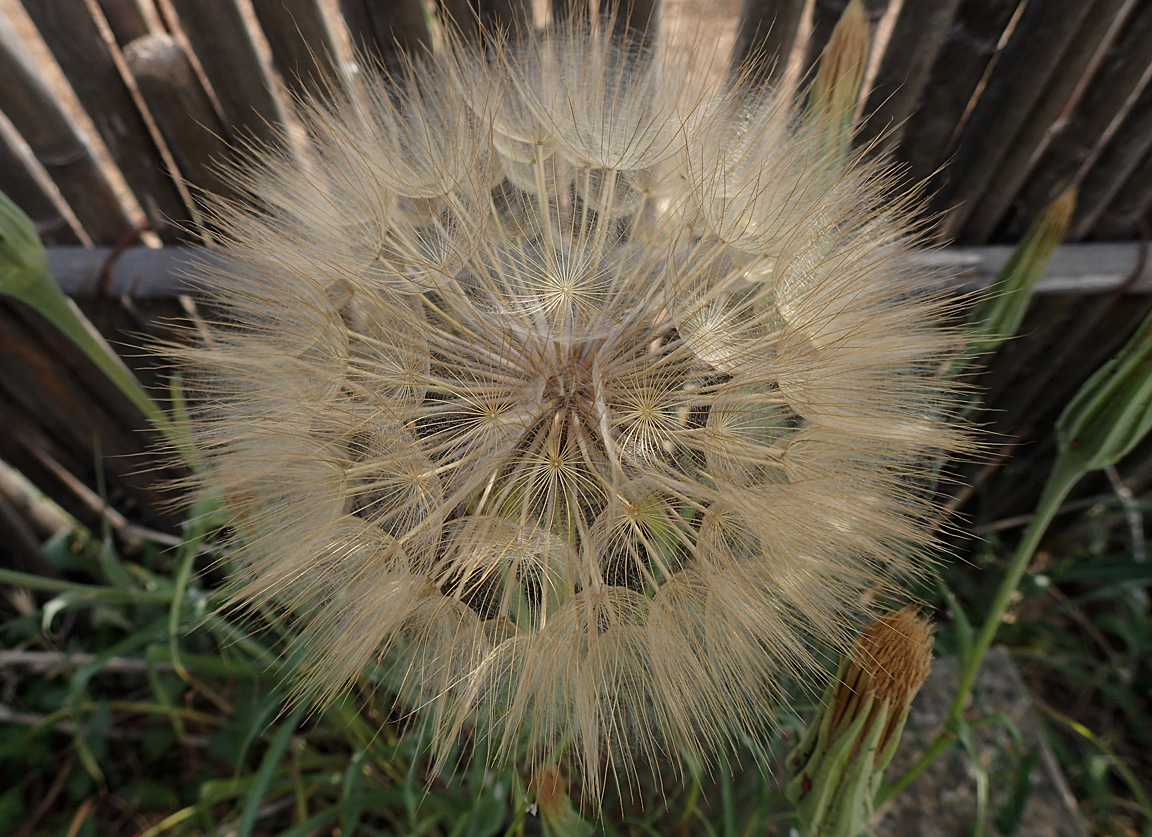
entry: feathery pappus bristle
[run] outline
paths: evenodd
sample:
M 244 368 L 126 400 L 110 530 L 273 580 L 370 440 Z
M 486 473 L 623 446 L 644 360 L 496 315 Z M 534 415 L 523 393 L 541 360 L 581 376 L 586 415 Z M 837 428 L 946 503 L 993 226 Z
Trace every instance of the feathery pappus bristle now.
M 312 162 L 303 168 L 282 152 L 253 153 L 231 176 L 258 209 L 217 203 L 213 225 L 224 245 L 204 277 L 218 320 L 201 344 L 185 352 L 201 402 L 194 429 L 202 492 L 219 494 L 234 515 L 238 561 L 235 601 L 289 610 L 298 621 L 303 695 L 331 699 L 369 667 L 384 667 L 444 758 L 465 729 L 487 739 L 496 758 L 524 752 L 540 764 L 570 746 L 593 793 L 613 771 L 663 752 L 705 761 L 737 739 L 761 740 L 789 681 L 818 677 L 817 647 L 847 650 L 863 617 L 890 601 L 904 579 L 921 572 L 934 508 L 921 486 L 936 457 L 965 448 L 967 434 L 948 420 L 955 388 L 937 374 L 962 349 L 963 335 L 944 324 L 951 304 L 917 273 L 909 200 L 889 197 L 890 176 L 858 157 L 831 150 L 794 90 L 708 89 L 695 81 L 685 58 L 623 37 L 602 21 L 574 21 L 519 38 L 492 38 L 486 51 L 453 40 L 391 81 L 366 72 L 342 84 L 327 101 L 299 104 Z

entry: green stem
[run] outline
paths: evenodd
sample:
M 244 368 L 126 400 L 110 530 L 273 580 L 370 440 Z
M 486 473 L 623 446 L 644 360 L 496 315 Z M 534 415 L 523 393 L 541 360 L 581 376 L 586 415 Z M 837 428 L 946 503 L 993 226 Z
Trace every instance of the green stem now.
M 89 594 L 119 592 L 114 588 L 70 582 L 44 576 L 0 568 L 0 583 L 14 587 L 20 587 L 57 593 L 72 592 Z M 172 596 L 168 593 L 142 592 L 148 601 L 168 601 Z
M 950 719 L 959 719 L 966 703 L 968 695 L 976 680 L 984 657 L 991 646 L 1008 606 L 1020 583 L 1043 536 L 1072 488 L 1086 472 L 1071 463 L 1061 454 L 1054 466 L 1032 519 L 1019 543 L 969 655 L 963 664 L 959 686 L 950 711 Z
M 169 604 L 173 600 L 174 592 L 170 589 L 130 589 L 71 582 L 65 580 L 0 568 L 0 585 L 37 590 L 58 594 L 71 593 L 87 596 L 106 602 L 114 600 L 123 602 Z M 204 596 L 207 605 L 212 606 L 219 603 L 227 594 L 222 590 L 214 590 Z
M 963 713 L 987 652 L 990 648 L 1009 605 L 1043 536 L 1072 488 L 1088 472 L 1061 453 L 1051 472 L 1033 517 L 1023 536 L 1001 581 L 987 615 L 968 655 L 961 663 L 960 678 L 945 726 L 915 763 L 891 784 L 883 787 L 877 796 L 876 805 L 881 805 L 916 779 L 955 738 L 955 730 L 962 719 Z
M 916 761 L 892 783 L 883 785 L 877 794 L 874 806 L 877 810 L 890 799 L 900 793 L 906 788 L 951 744 L 955 737 L 952 732 L 945 730 L 938 735 Z

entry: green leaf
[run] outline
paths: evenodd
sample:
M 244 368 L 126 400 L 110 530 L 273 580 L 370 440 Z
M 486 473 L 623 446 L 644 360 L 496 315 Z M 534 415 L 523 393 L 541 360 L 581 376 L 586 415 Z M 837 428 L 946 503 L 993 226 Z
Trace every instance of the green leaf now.
M 0 294 L 11 295 L 32 308 L 47 319 L 76 345 L 160 430 L 172 437 L 174 433 L 165 416 L 120 358 L 74 304 L 64 295 L 49 271 L 47 256 L 31 219 L 10 199 L 0 191 Z
M 41 244 L 33 222 L 7 195 L 0 191 L 0 292 L 23 299 L 34 298 L 42 292 L 41 285 L 44 276 L 48 276 L 48 265 L 46 252 Z
M 14 833 L 17 822 L 22 819 L 25 811 L 22 791 L 18 788 L 12 788 L 0 796 L 0 833 Z
M 262 761 L 259 769 L 249 789 L 236 833 L 237 837 L 250 837 L 266 790 L 273 777 L 280 762 L 308 707 L 306 703 L 300 702 L 280 727 L 273 739 Z
M 1096 581 L 1108 583 L 1152 583 L 1152 564 L 1132 561 L 1100 563 L 1094 562 L 1079 564 L 1055 576 L 1057 582 L 1082 581 Z
M 1038 762 L 1037 748 L 1032 748 L 1021 761 L 1014 774 L 1012 785 L 1007 798 L 996 815 L 994 823 L 998 833 L 1007 837 L 1015 833 L 1021 822 L 1031 791 L 1031 779 Z

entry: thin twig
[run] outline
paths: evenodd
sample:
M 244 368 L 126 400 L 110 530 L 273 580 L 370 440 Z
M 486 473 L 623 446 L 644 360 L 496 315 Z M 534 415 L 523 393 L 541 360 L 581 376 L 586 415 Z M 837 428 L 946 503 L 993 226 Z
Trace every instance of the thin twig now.
M 1125 484 L 1114 466 L 1109 466 L 1104 470 L 1124 510 L 1129 529 L 1129 534 L 1133 559 L 1136 563 L 1144 563 L 1146 559 L 1146 543 L 1143 528 L 1143 516 L 1130 488 Z
M 87 664 L 95 659 L 95 655 L 82 653 L 72 653 L 45 651 L 0 651 L 0 668 L 9 667 L 20 667 L 38 673 L 47 673 L 76 668 Z M 128 657 L 113 657 L 108 659 L 101 665 L 100 670 L 106 673 L 128 673 L 145 672 L 151 668 L 167 671 L 174 670 L 171 663 L 159 661 L 154 663 Z
M 1033 512 L 993 521 L 987 524 L 973 527 L 973 533 L 978 534 L 984 534 L 1016 528 L 1027 525 L 1036 516 Z M 1097 505 L 1112 498 L 1110 494 L 1076 499 L 1063 504 L 1056 512 L 1056 516 L 1062 516 L 1087 509 Z
M 0 723 L 8 723 L 35 727 L 44 724 L 48 717 L 34 713 L 20 712 L 4 705 L 0 705 Z M 133 729 L 121 729 L 115 727 L 101 734 L 110 739 L 131 741 L 143 739 L 146 731 Z M 60 719 L 55 721 L 50 721 L 52 729 L 63 734 L 74 735 L 78 732 L 79 728 L 75 721 L 68 719 Z M 183 740 L 187 744 L 198 747 L 206 747 L 210 736 L 198 735 L 186 735 Z

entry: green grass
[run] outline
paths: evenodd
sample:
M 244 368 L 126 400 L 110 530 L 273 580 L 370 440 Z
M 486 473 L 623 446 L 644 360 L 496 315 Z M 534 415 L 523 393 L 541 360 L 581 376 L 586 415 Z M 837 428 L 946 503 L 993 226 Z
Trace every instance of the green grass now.
M 475 742 L 461 742 L 462 770 L 452 775 L 432 776 L 417 724 L 393 710 L 387 680 L 381 678 L 322 711 L 294 702 L 282 684 L 292 661 L 283 657 L 291 625 L 273 613 L 243 619 L 219 610 L 217 555 L 206 522 L 188 527 L 186 542 L 175 550 L 147 546 L 134 556 L 119 555 L 109 539 L 75 529 L 45 544 L 45 553 L 67 582 L 4 574 L 0 646 L 7 650 L 0 669 L 4 721 L 0 729 L 0 833 L 94 835 L 268 834 L 527 835 L 543 833 L 527 787 L 515 765 L 498 773 L 485 770 L 482 758 L 466 759 Z M 1088 511 L 1062 521 L 1031 564 L 998 638 L 1011 647 L 1035 692 L 1049 738 L 1096 834 L 1146 834 L 1152 817 L 1147 791 L 1152 770 L 1152 565 L 1133 555 L 1133 522 L 1148 519 L 1152 503 L 1104 500 Z M 670 764 L 662 777 L 641 776 L 632 787 L 609 788 L 599 827 L 607 835 L 786 834 L 791 823 L 772 764 L 757 763 L 746 748 L 731 767 L 716 767 L 699 778 L 679 775 Z M 953 651 L 964 642 L 956 608 L 978 625 L 1018 534 L 1009 530 L 988 535 L 968 561 L 953 560 L 942 568 L 941 585 L 924 593 L 938 609 L 938 654 Z M 770 759 L 779 761 L 801 722 L 799 714 L 782 717 Z M 1026 751 L 1015 775 L 993 778 L 1019 784 L 1018 807 L 1027 799 Z M 994 820 L 1008 834 L 1020 817 L 1009 805 Z
M 132 557 L 120 556 L 110 542 L 76 529 L 45 544 L 45 554 L 69 581 L 42 579 L 4 571 L 0 647 L 7 649 L 0 672 L 6 716 L 0 728 L 0 788 L 0 834 L 164 834 L 307 835 L 316 834 L 485 835 L 542 833 L 525 782 L 514 767 L 496 773 L 485 770 L 483 758 L 467 759 L 471 741 L 461 742 L 463 768 L 453 775 L 433 776 L 416 724 L 394 712 L 386 681 L 366 685 L 323 711 L 293 701 L 283 684 L 292 662 L 284 656 L 291 625 L 274 614 L 240 620 L 218 610 L 219 596 L 206 579 L 219 578 L 206 524 L 188 527 L 186 543 L 172 551 L 148 547 Z M 654 777 L 641 778 L 635 787 L 609 790 L 603 831 L 612 834 L 758 834 L 781 817 L 782 802 L 774 782 L 744 753 L 743 771 L 715 770 L 715 780 L 702 783 L 669 771 L 658 794 Z

